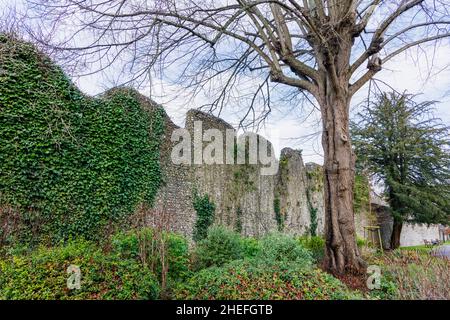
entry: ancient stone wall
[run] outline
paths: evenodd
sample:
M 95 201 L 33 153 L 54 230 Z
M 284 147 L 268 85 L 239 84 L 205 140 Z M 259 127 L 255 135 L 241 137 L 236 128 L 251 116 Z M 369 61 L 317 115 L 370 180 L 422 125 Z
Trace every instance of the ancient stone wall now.
M 167 116 L 166 128 L 162 143 L 161 158 L 164 180 L 164 185 L 159 192 L 153 214 L 162 212 L 170 217 L 170 228 L 192 238 L 196 217 L 196 213 L 193 207 L 193 193 L 208 194 L 216 206 L 215 223 L 228 226 L 248 236 L 260 236 L 274 230 L 281 230 L 291 234 L 300 235 L 309 234 L 311 220 L 307 192 L 309 188 L 313 205 L 317 207 L 318 225 L 318 233 L 323 233 L 323 192 L 320 181 L 316 176 L 308 175 L 301 156 L 301 151 L 285 148 L 281 153 L 278 172 L 274 175 L 261 175 L 262 164 L 192 164 L 173 164 L 171 157 L 172 149 L 181 140 L 171 141 L 172 133 L 177 127 Z M 225 141 L 227 128 L 236 134 L 232 126 L 221 119 L 196 110 L 191 110 L 187 113 L 185 126 L 191 137 L 190 143 L 194 146 L 194 137 L 203 135 L 207 129 L 217 129 L 222 133 Z M 270 151 L 272 145 L 262 137 L 257 135 L 258 146 L 265 141 Z M 278 201 L 281 220 L 277 218 L 276 207 Z M 203 150 L 210 142 L 201 142 Z M 191 149 L 191 160 L 194 161 L 194 149 Z M 201 121 L 201 128 L 194 125 L 197 121 Z M 319 165 L 314 170 L 321 170 Z M 226 155 L 225 149 L 222 156 Z
M 180 128 L 174 124 L 166 114 L 165 116 L 165 129 L 160 151 L 160 161 L 162 169 L 163 179 L 163 186 L 161 187 L 155 200 L 154 210 L 149 213 L 149 215 L 163 215 L 167 217 L 167 225 L 172 230 L 187 236 L 191 237 L 193 232 L 193 228 L 196 218 L 196 214 L 192 204 L 193 200 L 192 195 L 193 186 L 192 179 L 192 166 L 183 164 L 174 164 L 171 159 L 172 148 L 174 144 L 171 140 L 173 130 Z M 158 217 L 148 216 L 148 224 L 153 224 L 155 220 L 162 220 Z
M 277 183 L 275 191 L 280 200 L 280 207 L 284 222 L 283 230 L 289 233 L 297 235 L 308 234 L 311 222 L 307 196 L 308 183 L 304 166 L 300 151 L 289 148 L 285 148 L 281 151 L 280 164 L 277 176 Z
M 163 214 L 168 217 L 167 223 L 171 230 L 179 232 L 192 239 L 197 214 L 193 206 L 193 197 L 194 191 L 202 195 L 207 194 L 216 207 L 214 223 L 225 225 L 247 236 L 261 236 L 271 231 L 278 230 L 295 235 L 305 235 L 310 233 L 311 221 L 311 210 L 315 209 L 317 222 L 316 235 L 324 235 L 324 203 L 323 170 L 320 165 L 312 163 L 303 164 L 301 151 L 285 147 L 279 156 L 278 171 L 275 175 L 261 175 L 261 164 L 185 164 L 174 164 L 171 158 L 172 148 L 182 140 L 172 140 L 172 133 L 178 128 L 166 114 L 165 127 L 161 150 L 161 161 L 164 183 L 157 196 L 155 207 L 149 214 L 148 224 L 154 223 L 154 215 Z M 357 235 L 362 238 L 364 234 L 363 227 L 369 225 L 380 225 L 383 244 L 385 248 L 389 248 L 389 241 L 392 230 L 392 217 L 385 209 L 386 203 L 378 203 L 372 199 L 372 213 L 362 212 L 355 213 L 355 225 Z M 200 137 L 209 129 L 217 129 L 222 135 L 225 141 L 226 131 L 230 130 L 236 135 L 234 128 L 223 120 L 197 110 L 191 110 L 187 113 L 185 125 L 191 139 L 190 144 L 194 145 L 194 136 Z M 429 239 L 438 238 L 438 232 L 435 226 L 428 227 L 405 225 L 401 241 L 402 246 L 422 244 L 424 238 Z M 204 150 L 210 142 L 202 142 L 200 150 Z M 257 135 L 258 147 L 265 138 Z M 190 161 L 194 161 L 194 150 L 191 148 Z M 193 126 L 197 122 L 201 122 L 201 128 Z M 226 150 L 222 149 L 224 160 L 226 159 Z M 272 145 L 266 141 L 270 151 Z
M 363 237 L 362 228 L 365 225 L 376 225 L 380 226 L 380 234 L 384 249 L 391 249 L 390 245 L 390 241 L 393 229 L 393 218 L 388 206 L 387 203 L 380 203 L 377 199 L 371 206 L 372 215 L 366 212 L 356 214 L 355 221 L 358 236 Z M 439 230 L 439 226 L 435 224 L 428 225 L 426 224 L 416 224 L 408 222 L 404 222 L 400 239 L 400 247 L 410 246 L 423 245 L 425 240 L 430 241 L 440 239 Z

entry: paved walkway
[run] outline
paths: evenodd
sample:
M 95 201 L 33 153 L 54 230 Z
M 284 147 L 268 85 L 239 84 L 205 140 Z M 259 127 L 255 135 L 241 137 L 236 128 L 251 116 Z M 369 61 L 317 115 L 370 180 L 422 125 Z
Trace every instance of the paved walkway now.
M 446 244 L 447 245 L 443 245 L 437 248 L 432 251 L 432 255 L 441 257 L 445 257 L 448 259 L 450 259 L 450 245 Z

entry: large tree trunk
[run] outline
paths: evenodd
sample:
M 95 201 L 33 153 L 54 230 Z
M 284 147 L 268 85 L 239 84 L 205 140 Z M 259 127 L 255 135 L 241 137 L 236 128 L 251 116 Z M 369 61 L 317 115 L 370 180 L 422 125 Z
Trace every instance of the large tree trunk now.
M 336 93 L 329 85 L 321 107 L 323 122 L 323 131 L 322 142 L 325 156 L 324 167 L 325 211 L 325 232 L 326 238 L 325 267 L 334 274 L 351 273 L 361 273 L 365 271 L 365 263 L 361 257 L 356 242 L 353 205 L 353 189 L 354 179 L 355 157 L 352 151 L 349 133 L 349 99 L 345 95 Z
M 392 250 L 399 248 L 400 244 L 400 238 L 403 225 L 403 224 L 401 221 L 394 219 L 393 230 L 391 235 L 390 246 Z

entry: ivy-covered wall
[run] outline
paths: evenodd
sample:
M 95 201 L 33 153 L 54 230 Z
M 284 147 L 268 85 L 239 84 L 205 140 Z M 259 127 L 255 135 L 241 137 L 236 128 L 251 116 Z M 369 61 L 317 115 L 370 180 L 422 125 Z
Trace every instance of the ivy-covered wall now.
M 163 109 L 153 106 L 132 89 L 113 89 L 100 98 L 87 97 L 78 90 L 59 67 L 29 44 L 14 39 L 7 35 L 0 35 L 0 203 L 2 215 L 15 211 L 15 219 L 1 215 L 0 221 L 5 221 L 10 225 L 1 229 L 0 239 L 7 242 L 19 237 L 21 241 L 56 241 L 74 236 L 82 236 L 89 239 L 103 237 L 100 231 L 103 227 L 119 222 L 132 213 L 138 204 L 144 202 L 151 205 L 161 182 L 161 172 L 159 164 L 159 150 L 160 136 L 164 130 Z

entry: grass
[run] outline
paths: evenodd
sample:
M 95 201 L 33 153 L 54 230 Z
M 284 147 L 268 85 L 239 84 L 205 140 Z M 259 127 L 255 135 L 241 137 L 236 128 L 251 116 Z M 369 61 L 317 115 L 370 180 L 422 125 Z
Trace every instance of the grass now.
M 403 251 L 415 251 L 426 252 L 430 252 L 434 247 L 435 246 L 431 247 L 423 245 L 415 245 L 417 246 L 412 246 L 402 247 L 398 248 L 398 250 Z
M 415 251 L 424 252 L 428 253 L 435 248 L 439 247 L 440 245 L 431 247 L 423 245 L 417 245 L 415 246 L 411 246 L 401 247 L 397 250 L 410 251 Z M 447 241 L 443 243 L 446 244 L 450 244 L 450 241 Z

